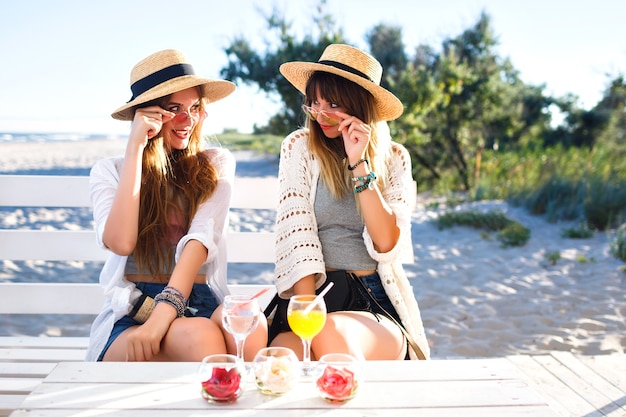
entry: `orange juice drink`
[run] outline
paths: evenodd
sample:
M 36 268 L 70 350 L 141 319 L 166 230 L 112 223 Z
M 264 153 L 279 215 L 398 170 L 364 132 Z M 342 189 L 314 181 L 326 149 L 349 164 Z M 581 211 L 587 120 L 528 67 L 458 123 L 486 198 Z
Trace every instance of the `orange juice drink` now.
M 288 315 L 288 322 L 293 332 L 303 339 L 310 340 L 320 332 L 325 324 L 326 316 L 325 312 L 319 311 L 312 311 L 307 314 L 300 310 L 293 310 Z

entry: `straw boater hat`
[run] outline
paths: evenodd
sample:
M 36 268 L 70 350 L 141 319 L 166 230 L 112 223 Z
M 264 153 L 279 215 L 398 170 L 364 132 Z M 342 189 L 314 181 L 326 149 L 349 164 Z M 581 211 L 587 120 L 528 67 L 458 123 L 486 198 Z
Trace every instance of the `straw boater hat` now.
M 224 80 L 204 78 L 197 76 L 183 54 L 176 50 L 164 50 L 153 54 L 138 63 L 131 71 L 130 84 L 132 96 L 128 102 L 113 112 L 111 116 L 115 119 L 122 120 L 133 120 L 134 111 L 137 106 L 188 88 L 197 86 L 201 86 L 202 96 L 212 103 L 226 97 L 234 91 L 236 87 L 232 82 Z
M 403 105 L 397 97 L 387 90 L 380 86 L 383 69 L 379 62 L 372 56 L 356 48 L 342 44 L 331 44 L 325 50 L 317 63 L 305 62 L 290 62 L 282 64 L 279 69 L 282 75 L 297 89 L 305 95 L 307 81 L 315 71 L 321 71 L 331 73 L 347 79 L 359 85 L 371 93 L 375 100 L 378 113 L 380 120 L 393 120 L 399 117 L 403 111 Z

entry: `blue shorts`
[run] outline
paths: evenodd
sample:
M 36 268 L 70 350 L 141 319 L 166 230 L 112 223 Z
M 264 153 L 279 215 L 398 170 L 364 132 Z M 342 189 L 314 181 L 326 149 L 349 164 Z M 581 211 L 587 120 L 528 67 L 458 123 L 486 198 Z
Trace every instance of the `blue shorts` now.
M 375 302 L 371 304 L 371 311 L 378 314 L 386 315 L 385 313 L 389 314 L 400 324 L 401 320 L 392 303 L 386 293 L 379 275 L 376 271 L 374 274 L 354 278 L 359 279 L 363 284 L 363 286 L 356 286 L 366 299 L 369 295 Z
M 219 304 L 217 299 L 208 285 L 204 284 L 194 284 L 188 302 L 188 308 L 185 314 L 188 317 L 203 317 L 210 318 L 213 313 Z M 128 316 L 124 316 L 115 323 L 110 336 L 104 348 L 98 358 L 98 361 L 102 361 L 104 355 L 115 339 L 125 330 L 133 326 L 142 324 Z M 138 282 L 135 287 L 140 290 L 145 294 L 153 298 L 163 290 L 167 284 Z

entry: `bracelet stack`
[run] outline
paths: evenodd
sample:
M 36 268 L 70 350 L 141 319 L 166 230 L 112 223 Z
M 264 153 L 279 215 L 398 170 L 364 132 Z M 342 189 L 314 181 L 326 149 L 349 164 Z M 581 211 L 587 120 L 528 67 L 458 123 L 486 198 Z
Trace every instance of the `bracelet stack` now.
M 163 291 L 155 296 L 155 305 L 161 302 L 165 302 L 175 308 L 177 314 L 177 318 L 183 317 L 185 312 L 186 306 L 187 301 L 180 291 L 173 287 L 168 286 L 163 289 Z
M 368 188 L 373 191 L 374 182 L 377 178 L 375 172 L 371 171 L 367 176 L 353 177 L 352 180 L 355 183 L 354 194 L 357 194 L 364 190 Z

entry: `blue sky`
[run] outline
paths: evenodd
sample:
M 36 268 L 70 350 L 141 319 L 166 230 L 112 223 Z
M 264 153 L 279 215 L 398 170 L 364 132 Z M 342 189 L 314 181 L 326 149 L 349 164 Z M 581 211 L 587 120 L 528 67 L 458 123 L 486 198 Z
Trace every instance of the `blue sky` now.
M 128 123 L 111 120 L 110 113 L 129 99 L 129 76 L 132 65 L 151 53 L 166 48 L 180 49 L 187 55 L 199 74 L 218 78 L 220 69 L 228 62 L 222 49 L 237 35 L 242 35 L 262 49 L 266 23 L 259 10 L 268 13 L 273 3 L 282 9 L 298 33 L 309 33 L 316 2 L 307 0 L 277 0 L 272 2 L 257 0 L 189 0 L 184 2 L 131 0 L 24 0 L 4 2 L 0 16 L 0 131 L 102 133 L 125 134 L 129 128 Z M 494 30 L 500 41 L 499 55 L 510 58 L 526 84 L 545 84 L 547 93 L 559 95 L 570 93 L 578 95 L 584 108 L 590 108 L 599 100 L 609 80 L 606 74 L 626 73 L 626 38 L 623 30 L 626 20 L 626 2 L 610 0 L 385 0 L 328 0 L 327 7 L 353 45 L 366 48 L 365 35 L 377 23 L 400 25 L 409 55 L 419 43 L 439 48 L 442 38 L 456 35 L 475 23 L 482 9 L 491 16 Z M 243 132 L 250 131 L 254 122 L 262 125 L 278 106 L 253 87 L 241 86 L 234 95 L 210 107 L 205 133 L 219 133 L 225 128 L 235 128 Z

